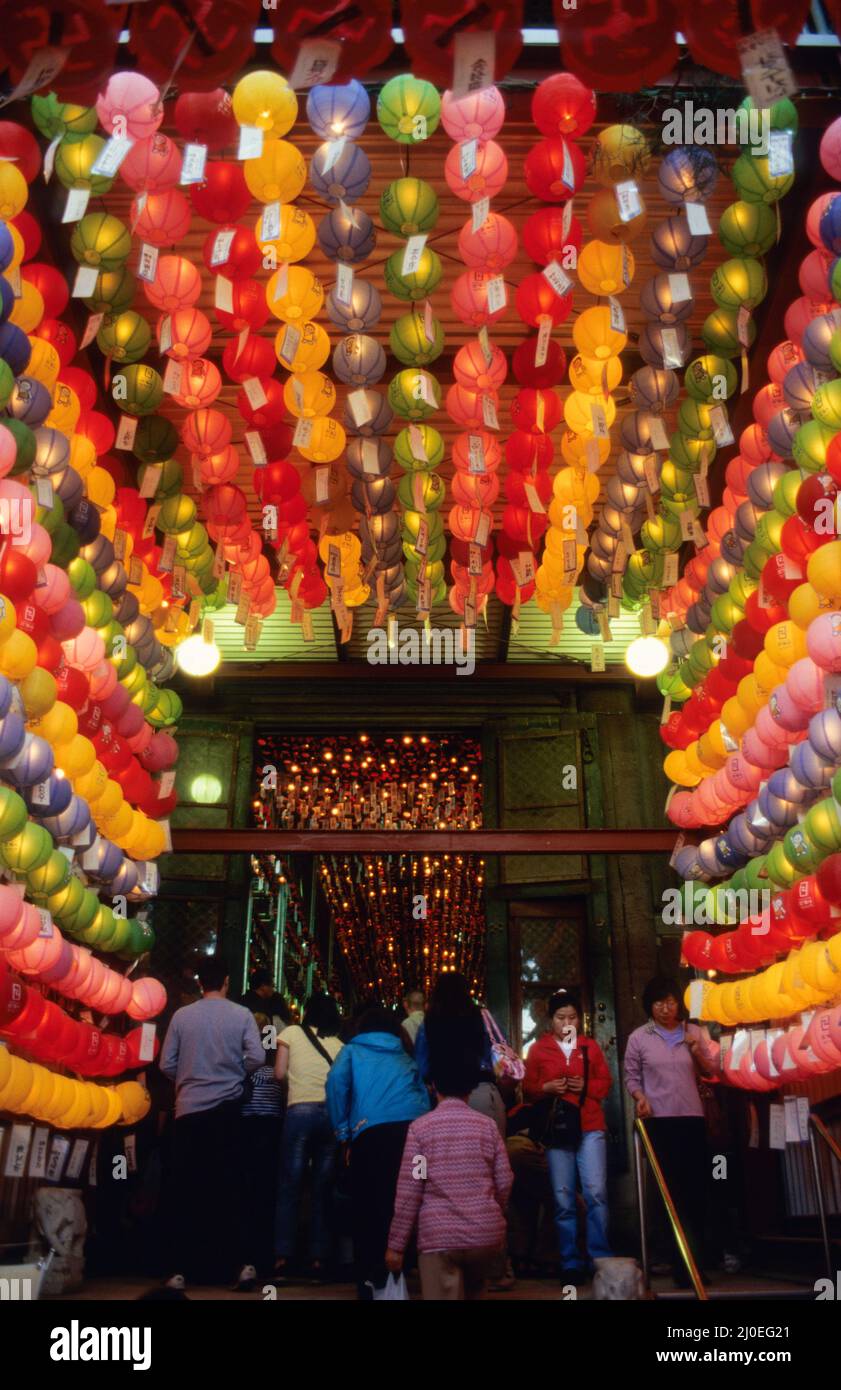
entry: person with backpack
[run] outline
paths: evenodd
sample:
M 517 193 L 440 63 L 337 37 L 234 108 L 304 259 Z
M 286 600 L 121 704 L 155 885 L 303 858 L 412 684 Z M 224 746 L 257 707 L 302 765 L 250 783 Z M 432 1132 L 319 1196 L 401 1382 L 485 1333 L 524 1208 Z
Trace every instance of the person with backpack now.
M 276 1212 L 275 1276 L 285 1277 L 296 1250 L 299 1200 L 305 1172 L 311 1165 L 312 1177 L 309 1231 L 309 1274 L 317 1281 L 324 1279 L 332 1248 L 330 1213 L 336 1142 L 325 1102 L 327 1073 L 344 1046 L 339 1039 L 340 1017 L 334 998 L 326 994 L 311 997 L 305 1008 L 302 1023 L 289 1026 L 279 1036 L 274 1076 L 288 1083 L 287 1109 L 281 1144 L 278 1200 Z
M 348 1165 L 352 1228 L 357 1287 L 360 1298 L 369 1299 L 388 1282 L 384 1259 L 400 1163 L 409 1124 L 430 1109 L 429 1097 L 416 1067 L 401 1038 L 401 1020 L 396 1012 L 378 1004 L 368 1007 L 358 1021 L 355 1035 L 342 1050 L 327 1076 L 326 1093 L 328 1110 L 337 1140 L 345 1147 L 344 1157 Z
M 553 994 L 547 1004 L 548 1031 L 530 1047 L 526 1060 L 524 1096 L 536 1106 L 529 1136 L 546 1148 L 555 1203 L 555 1218 L 560 1252 L 562 1284 L 578 1286 L 587 1282 L 589 1272 L 579 1254 L 576 1196 L 576 1176 L 580 1182 L 586 1209 L 586 1239 L 589 1262 L 612 1255 L 608 1237 L 606 1125 L 602 1102 L 609 1092 L 612 1080 L 607 1062 L 597 1043 L 581 1033 L 581 1007 L 577 995 L 563 989 Z

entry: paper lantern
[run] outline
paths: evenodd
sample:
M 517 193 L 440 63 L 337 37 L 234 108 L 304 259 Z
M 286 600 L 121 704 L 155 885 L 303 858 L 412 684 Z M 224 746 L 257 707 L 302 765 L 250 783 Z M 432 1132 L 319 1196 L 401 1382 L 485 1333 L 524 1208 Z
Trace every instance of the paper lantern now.
M 766 254 L 776 241 L 776 220 L 772 209 L 764 203 L 737 201 L 724 209 L 718 226 L 718 236 L 730 256 L 757 256 Z
M 120 265 L 113 270 L 99 272 L 92 294 L 84 302 L 91 312 L 109 315 L 121 312 L 132 305 L 136 296 L 137 282 L 134 276 L 125 265 Z
M 308 121 L 315 134 L 325 140 L 334 140 L 343 136 L 355 141 L 364 131 L 370 116 L 370 100 L 366 91 L 360 82 L 353 79 L 344 85 L 315 85 L 309 91 L 306 110 Z
M 432 230 L 437 223 L 439 212 L 437 195 L 429 184 L 417 178 L 404 177 L 389 184 L 380 197 L 380 217 L 384 227 L 398 235 L 409 236 Z
M 443 93 L 441 108 L 441 120 L 445 130 L 453 141 L 462 142 L 473 139 L 485 141 L 493 139 L 499 132 L 504 121 L 505 111 L 504 97 L 496 86 L 489 86 L 457 98 L 450 90 Z
M 593 172 L 598 182 L 607 185 L 638 178 L 644 174 L 650 162 L 651 157 L 647 141 L 642 132 L 632 125 L 615 124 L 607 127 L 598 135 L 593 148 Z
M 462 322 L 478 327 L 494 322 L 505 314 L 507 306 L 504 302 L 498 309 L 490 310 L 488 304 L 488 284 L 496 278 L 474 270 L 469 270 L 460 275 L 454 282 L 451 293 L 451 304 L 456 317 Z
M 119 171 L 120 177 L 134 192 L 160 192 L 179 183 L 182 159 L 179 149 L 170 138 L 159 131 L 149 138 L 136 142 L 122 161 Z
M 183 407 L 192 410 L 211 405 L 220 393 L 222 384 L 220 373 L 213 362 L 203 357 L 183 362 L 179 392 L 173 394 L 174 401 Z
M 306 163 L 296 147 L 283 139 L 265 139 L 261 156 L 244 161 L 243 170 L 248 189 L 258 201 L 266 204 L 278 201 L 284 204 L 293 202 L 303 190 L 307 175 Z
M 297 374 L 312 370 L 317 370 L 323 366 L 330 354 L 330 337 L 319 324 L 311 320 L 304 324 L 295 326 L 293 332 L 300 335 L 295 348 L 294 355 L 291 360 L 285 355 L 292 348 L 287 340 L 288 326 L 284 324 L 278 331 L 275 340 L 275 353 L 282 366 Z
M 427 338 L 426 316 L 416 309 L 396 320 L 390 331 L 390 347 L 393 354 L 400 362 L 410 366 L 422 366 L 430 364 L 441 354 L 444 344 L 444 336 L 441 324 L 438 320 L 433 319 L 431 327 L 432 339 Z
M 577 270 L 580 283 L 590 293 L 599 297 L 620 294 L 630 283 L 634 277 L 635 265 L 633 255 L 625 246 L 613 245 L 597 240 L 584 246 L 578 258 Z
M 773 204 L 788 193 L 794 183 L 794 174 L 771 175 L 768 158 L 744 153 L 735 162 L 731 171 L 731 176 L 741 200 L 745 202 Z
M 105 90 L 96 101 L 96 112 L 101 125 L 108 135 L 127 136 L 136 141 L 146 139 L 156 132 L 163 118 L 163 105 L 158 88 L 147 78 L 136 72 L 112 73 Z
M 410 75 L 403 75 L 391 79 L 381 88 L 377 103 L 377 119 L 386 136 L 400 143 L 412 144 L 426 139 L 433 134 L 439 124 L 441 109 L 441 102 L 437 91 L 431 83 Z
M 13 163 L 3 161 L 0 165 L 0 217 L 5 221 L 10 221 L 22 211 L 26 204 L 28 196 L 28 189 L 25 178 Z
M 190 206 L 183 194 L 177 188 L 170 188 L 158 193 L 147 194 L 144 206 L 139 212 L 137 198 L 132 203 L 132 221 L 135 232 L 139 239 L 159 248 L 173 246 L 184 239 L 190 227 Z
M 428 297 L 434 290 L 440 281 L 443 271 L 441 261 L 436 252 L 424 247 L 419 259 L 416 270 L 405 275 L 402 270 L 404 251 L 400 250 L 390 255 L 385 264 L 385 281 L 387 289 L 397 298 L 406 301 L 414 301 Z
M 276 317 L 288 323 L 302 323 L 314 318 L 321 308 L 324 300 L 323 287 L 310 271 L 303 267 L 292 265 L 279 270 L 270 278 L 266 290 L 266 299 L 270 312 Z
M 128 364 L 112 380 L 112 395 L 119 406 L 127 413 L 140 416 L 153 413 L 159 406 L 163 398 L 163 382 L 161 377 L 154 369 L 143 363 Z
M 80 139 L 62 141 L 56 152 L 54 168 L 55 174 L 61 184 L 68 189 L 88 189 L 93 196 L 101 196 L 110 190 L 114 181 L 114 176 L 95 175 L 92 170 L 105 146 L 105 140 L 98 136 L 91 134 Z
M 311 433 L 307 444 L 298 446 L 300 454 L 310 462 L 317 463 L 332 462 L 340 456 L 344 450 L 346 443 L 345 431 L 338 421 L 329 417 L 319 417 L 313 420 Z
M 471 221 L 466 222 L 459 233 L 458 247 L 460 256 L 467 266 L 489 274 L 499 273 L 515 258 L 517 250 L 517 233 L 509 220 L 500 214 L 490 213 L 481 227 L 474 230 Z
M 573 143 L 558 137 L 539 141 L 530 150 L 524 162 L 524 173 L 527 188 L 532 195 L 546 202 L 566 202 L 582 187 L 585 174 L 585 159 L 579 148 Z
M 77 224 L 71 236 L 71 250 L 76 261 L 82 265 L 95 266 L 104 271 L 115 270 L 122 266 L 131 249 L 131 237 L 128 229 L 119 219 L 108 214 L 91 213 L 85 215 Z
M 508 173 L 508 163 L 502 147 L 492 140 L 477 145 L 475 156 L 475 168 L 465 176 L 462 171 L 462 148 L 458 145 L 452 145 L 445 162 L 445 178 L 450 191 L 463 200 L 473 204 L 482 198 L 494 198 L 506 184 Z
M 422 420 L 440 408 L 441 400 L 440 386 L 434 376 L 427 372 L 408 369 L 398 373 L 392 380 L 389 386 L 388 397 L 391 408 L 398 416 L 412 420 Z
M 386 366 L 385 354 L 379 343 L 369 336 L 354 334 L 345 337 L 337 344 L 333 354 L 333 368 L 338 379 L 350 385 L 362 387 L 375 384 L 384 374 Z
M 523 278 L 516 291 L 516 307 L 521 320 L 535 328 L 546 318 L 550 319 L 554 327 L 566 321 L 572 309 L 572 293 L 558 295 L 544 274 L 536 273 Z
M 651 235 L 651 248 L 654 259 L 657 264 L 671 271 L 689 269 L 704 257 L 710 237 L 703 235 L 692 235 L 686 217 L 670 217 L 657 225 Z
M 232 109 L 234 117 L 240 126 L 254 127 L 276 137 L 285 135 L 295 123 L 298 110 L 297 98 L 285 78 L 278 73 L 266 70 L 259 70 L 247 74 L 238 81 L 232 93 Z
M 533 93 L 531 107 L 533 120 L 542 134 L 548 136 L 584 134 L 595 120 L 596 108 L 595 93 L 570 72 L 558 72 L 540 82 Z
M 354 202 L 364 195 L 370 181 L 371 165 L 367 155 L 361 147 L 351 142 L 345 143 L 337 157 L 332 144 L 328 142 L 317 149 L 311 161 L 309 173 L 311 183 L 316 192 L 330 202 L 337 203 L 341 201 Z
M 297 376 L 289 376 L 284 387 L 284 400 L 286 407 L 294 417 L 308 419 L 329 415 L 335 404 L 336 395 L 335 388 L 329 378 L 316 370 Z
M 597 190 L 587 205 L 587 220 L 593 235 L 603 241 L 627 243 L 637 237 L 647 224 L 647 214 L 644 207 L 633 217 L 626 221 L 621 218 L 614 189 Z
M 333 323 L 345 331 L 369 331 L 378 324 L 382 311 L 382 302 L 379 292 L 373 282 L 354 277 L 350 305 L 337 301 L 334 288 L 329 292 L 326 305 L 328 314 Z
M 377 241 L 371 217 L 360 209 L 344 209 L 336 206 L 320 220 L 317 234 L 320 248 L 328 258 L 354 264 L 369 257 Z M 301 259 L 286 256 L 286 260 Z
M 112 318 L 101 326 L 96 337 L 97 345 L 105 356 L 117 362 L 136 362 L 146 354 L 151 338 L 151 334 L 148 324 L 137 312 L 129 310 Z
M 491 361 L 488 363 L 478 341 L 471 341 L 460 348 L 454 359 L 453 372 L 457 383 L 474 391 L 486 391 L 498 389 L 503 383 L 507 375 L 507 361 L 504 353 L 497 347 L 491 347 Z
M 529 256 L 540 264 L 547 265 L 553 260 L 564 266 L 567 248 L 572 247 L 577 255 L 583 240 L 581 225 L 575 216 L 566 217 L 566 209 L 558 207 L 545 207 L 530 215 L 523 224 L 523 245 Z
M 197 213 L 209 221 L 221 224 L 238 221 L 250 207 L 251 195 L 244 177 L 241 164 L 230 161 L 209 161 L 206 167 L 203 181 L 190 186 L 190 197 Z
M 238 334 L 248 329 L 256 332 L 265 325 L 269 317 L 263 286 L 255 279 L 240 279 L 233 282 L 231 293 L 232 311 L 222 310 L 217 306 L 215 310 L 216 318 L 223 327 Z
M 205 145 L 212 151 L 235 143 L 238 135 L 237 122 L 233 116 L 231 98 L 221 87 L 210 91 L 185 91 L 180 94 L 175 103 L 173 116 L 176 128 L 185 141 Z

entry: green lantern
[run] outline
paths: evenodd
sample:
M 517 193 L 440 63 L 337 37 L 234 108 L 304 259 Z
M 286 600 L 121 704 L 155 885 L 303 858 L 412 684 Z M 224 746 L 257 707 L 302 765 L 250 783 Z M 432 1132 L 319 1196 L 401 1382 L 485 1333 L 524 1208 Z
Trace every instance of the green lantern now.
M 742 307 L 755 308 L 764 298 L 767 292 L 767 280 L 763 265 L 759 260 L 749 257 L 732 257 L 716 268 L 711 277 L 710 286 L 713 299 L 720 308 L 738 309 Z
M 42 899 L 60 890 L 69 880 L 71 876 L 70 863 L 64 855 L 54 848 L 45 864 L 26 873 L 28 893 L 34 898 Z
M 115 178 L 93 174 L 92 170 L 107 142 L 98 135 L 90 134 L 81 137 L 65 137 L 56 150 L 54 170 L 59 182 L 67 189 L 88 189 L 93 196 L 100 196 L 110 191 Z
M 671 458 L 665 460 L 661 468 L 660 481 L 661 492 L 672 497 L 689 493 L 693 488 L 693 474 L 691 470 L 679 468 Z
M 113 604 L 109 596 L 103 591 L 97 589 L 81 602 L 87 625 L 97 629 L 105 627 L 113 619 Z
M 770 886 L 767 868 L 767 855 L 761 855 L 750 860 L 744 868 L 746 886 L 749 891 L 759 891 L 763 889 L 767 890 Z
M 68 134 L 84 135 L 94 131 L 99 123 L 95 107 L 87 107 L 61 102 L 53 91 L 46 96 L 33 95 L 31 99 L 31 111 L 34 124 L 45 138 L 51 141 L 57 137 L 63 137 Z
M 643 546 L 646 550 L 654 554 L 676 551 L 680 548 L 682 541 L 681 527 L 677 519 L 673 517 L 659 515 L 644 522 L 640 532 L 640 539 Z
M 395 461 L 406 471 L 427 471 L 439 467 L 444 459 L 444 442 L 440 433 L 429 424 L 424 423 L 417 426 L 419 438 L 416 444 L 413 439 L 413 431 L 407 428 L 402 429 L 395 439 L 393 449 Z
M 441 105 L 439 94 L 431 83 L 410 75 L 402 75 L 390 79 L 382 88 L 377 101 L 377 118 L 382 129 L 389 138 L 404 144 L 413 144 L 426 139 L 433 134 L 439 124 Z
M 422 366 L 429 365 L 439 357 L 444 348 L 444 334 L 440 320 L 432 319 L 432 342 L 426 337 L 425 315 L 416 309 L 395 320 L 390 332 L 390 346 L 393 355 L 402 363 L 409 366 Z
M 764 565 L 771 556 L 753 540 L 743 554 L 741 563 L 744 571 L 748 577 L 758 582 Z
M 826 452 L 830 443 L 836 432 L 832 427 L 813 419 L 800 426 L 796 432 L 792 444 L 793 458 L 800 469 L 808 473 L 818 473 L 826 471 Z
M 14 389 L 15 383 L 15 378 L 8 364 L 5 360 L 0 359 L 0 409 L 5 408 Z
M 16 873 L 27 874 L 46 864 L 54 848 L 52 837 L 46 829 L 32 821 L 27 821 L 18 834 L 10 837 L 6 836 L 0 845 L 0 855 L 7 866 Z
M 446 488 L 440 476 L 433 472 L 406 474 L 399 481 L 397 489 L 398 497 L 402 506 L 409 509 L 419 508 L 422 502 L 425 509 L 430 512 L 435 512 L 440 508 L 446 498 Z
M 710 612 L 711 620 L 718 631 L 725 634 L 731 632 L 736 623 L 743 619 L 745 615 L 744 610 L 738 606 L 728 594 L 717 595 L 712 605 Z
M 155 935 L 153 929 L 146 923 L 137 918 L 132 918 L 128 920 L 129 930 L 129 937 L 125 947 L 120 950 L 121 957 L 127 959 L 135 959 L 151 950 L 155 942 Z
M 84 302 L 92 313 L 101 313 L 108 316 L 116 315 L 129 308 L 135 300 L 137 289 L 137 283 L 134 275 L 124 264 L 112 270 L 101 271 L 97 277 L 93 292 Z
M 128 310 L 110 318 L 100 326 L 96 338 L 97 344 L 103 355 L 119 363 L 137 363 L 147 352 L 151 338 L 151 331 L 145 319 L 134 310 Z
M 138 470 L 137 480 L 138 488 L 142 488 L 143 482 L 149 468 L 160 470 L 156 489 L 154 495 L 154 501 L 160 501 L 179 493 L 183 483 L 183 471 L 180 464 L 172 457 L 160 463 L 150 464 L 143 464 Z
M 813 418 L 834 431 L 841 429 L 841 378 L 836 378 L 821 385 L 812 397 L 811 410 Z
M 189 529 L 194 525 L 196 518 L 196 506 L 193 500 L 183 493 L 178 493 L 165 499 L 161 504 L 156 523 L 156 527 L 166 534 L 176 534 Z
M 67 568 L 68 575 L 76 597 L 80 601 L 88 597 L 97 586 L 96 573 L 90 563 L 80 556 L 73 560 Z
M 434 291 L 442 276 L 442 265 L 439 256 L 429 248 L 425 248 L 420 257 L 417 270 L 409 275 L 402 275 L 402 265 L 405 252 L 401 249 L 389 256 L 385 264 L 384 276 L 387 289 L 398 299 L 415 301 L 425 298 Z
M 179 434 L 173 422 L 160 415 L 150 415 L 139 421 L 132 449 L 136 458 L 143 464 L 162 463 L 174 455 L 179 445 Z
M 794 173 L 773 176 L 769 169 L 769 161 L 767 156 L 755 156 L 744 152 L 736 161 L 731 172 L 731 177 L 742 200 L 746 202 L 773 204 L 788 193 L 794 183 Z
M 428 580 L 433 591 L 437 589 L 440 584 L 445 581 L 445 569 L 444 562 L 439 560 L 431 563 L 426 562 L 425 571 L 425 576 Z M 417 586 L 422 559 L 406 558 L 404 566 L 405 580 Z
M 20 796 L 10 788 L 0 785 L 0 845 L 19 836 L 28 820 L 28 810 L 26 804 Z
M 700 509 L 694 489 L 692 492 L 662 493 L 660 503 L 663 513 L 667 516 L 679 519 L 684 511 L 696 518 L 700 516 Z
M 68 923 L 75 923 L 77 913 L 82 907 L 85 896 L 85 889 L 80 880 L 71 874 L 66 884 L 51 894 L 47 895 L 45 904 L 53 919 L 66 930 Z
M 756 543 L 761 546 L 771 554 L 778 554 L 781 550 L 781 538 L 782 528 L 786 519 L 772 509 L 758 517 L 754 539 Z
M 73 231 L 70 244 L 73 256 L 80 265 L 98 268 L 103 271 L 116 270 L 125 262 L 131 250 L 131 238 L 129 230 L 120 219 L 105 213 L 88 213 L 79 221 Z
M 150 723 L 157 728 L 169 727 L 177 723 L 181 717 L 183 710 L 182 701 L 175 691 L 168 689 L 164 689 L 157 692 L 157 699 L 153 708 L 149 711 L 147 716 Z
M 58 494 L 54 492 L 51 507 L 46 507 L 37 502 L 37 488 L 32 484 L 30 491 L 36 503 L 36 520 L 51 536 L 55 535 L 56 531 L 65 519 L 64 506 Z
M 796 508 L 796 498 L 802 481 L 801 477 L 796 470 L 789 470 L 777 482 L 772 493 L 772 499 L 775 510 L 787 518 L 795 514 Z
M 700 470 L 705 461 L 711 465 L 718 449 L 713 440 L 698 440 L 677 431 L 670 436 L 669 447 L 669 457 L 676 466 L 694 474 Z
M 442 533 L 428 540 L 428 548 L 426 558 L 429 564 L 438 562 L 444 559 L 446 552 L 446 538 Z M 415 548 L 415 540 L 411 538 L 404 538 L 402 547 L 404 556 L 407 562 L 420 560 L 420 556 Z
M 831 362 L 837 371 L 841 374 L 841 330 L 835 330 L 831 336 L 829 344 L 829 354 Z M 833 270 L 832 285 L 832 293 L 834 298 L 836 291 L 836 281 L 835 270 Z M 837 285 L 838 290 L 841 291 L 841 275 L 839 275 Z M 835 263 L 836 268 L 841 266 L 841 257 Z
M 407 237 L 431 231 L 438 221 L 439 207 L 437 196 L 432 186 L 420 179 L 412 177 L 404 177 L 389 184 L 381 195 L 380 204 L 380 215 L 383 226 L 396 235 Z
M 810 839 L 805 824 L 792 826 L 786 833 L 781 846 L 777 845 L 773 849 L 782 848 L 782 852 L 796 874 L 805 874 L 810 872 L 818 866 L 821 857 Z
M 708 354 L 695 359 L 687 368 L 684 379 L 687 392 L 693 399 L 711 404 L 731 397 L 736 391 L 738 384 L 738 375 L 736 370 L 727 358 L 713 354 Z
M 30 427 L 22 421 L 12 418 L 3 420 L 4 427 L 11 432 L 14 437 L 17 448 L 17 454 L 14 466 L 12 470 L 12 476 L 16 476 L 30 469 L 35 458 L 37 443 L 34 433 Z
M 739 356 L 742 351 L 742 344 L 739 338 L 739 315 L 737 309 L 717 308 L 705 320 L 701 329 L 702 339 L 711 352 L 729 358 Z M 751 347 L 756 337 L 756 324 L 753 318 L 748 318 L 746 325 L 747 348 Z
M 164 393 L 162 378 L 158 372 L 143 362 L 125 365 L 114 377 L 112 383 L 112 396 L 119 407 L 127 413 L 134 416 L 142 416 L 154 413 L 162 402 Z
M 61 522 L 56 528 L 52 536 L 51 562 L 61 568 L 67 569 L 72 561 L 79 555 L 80 543 L 78 534 L 72 526 L 65 522 Z
M 209 548 L 208 541 L 208 534 L 204 526 L 200 522 L 196 522 L 186 535 L 179 536 L 177 551 L 186 557 L 198 555 Z
M 729 205 L 722 213 L 718 229 L 719 238 L 728 254 L 735 257 L 742 256 L 754 257 L 767 254 L 775 245 L 777 232 L 775 214 L 766 203 L 740 200 Z
M 441 407 L 441 388 L 435 377 L 423 370 L 406 369 L 396 375 L 389 384 L 388 395 L 389 404 L 397 416 L 414 421 L 425 419 Z
M 742 572 L 739 572 L 730 583 L 728 591 L 731 598 L 738 607 L 745 609 L 748 598 L 757 590 L 758 585 Z
M 832 797 L 827 797 L 807 810 L 804 822 L 804 828 L 812 843 L 823 857 L 838 850 L 841 845 L 841 821 L 836 804 Z
M 713 430 L 710 415 L 710 409 L 706 404 L 690 399 L 683 402 L 678 412 L 678 430 L 683 434 L 697 440 L 709 441 L 713 439 Z
M 751 96 L 746 96 L 740 104 L 739 111 L 747 113 L 748 119 L 738 118 L 736 122 L 738 143 L 743 147 L 764 148 L 767 144 L 767 129 L 797 131 L 799 123 L 796 107 L 788 98 L 784 98 L 765 108 L 757 108 Z

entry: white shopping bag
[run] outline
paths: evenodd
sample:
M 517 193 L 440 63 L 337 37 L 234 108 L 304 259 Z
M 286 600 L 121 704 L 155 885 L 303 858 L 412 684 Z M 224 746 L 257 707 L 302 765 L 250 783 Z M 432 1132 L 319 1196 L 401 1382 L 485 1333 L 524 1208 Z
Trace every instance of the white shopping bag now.
M 373 1301 L 409 1301 L 409 1297 L 405 1277 L 402 1273 L 398 1276 L 389 1273 L 385 1287 L 378 1289 L 372 1286 Z

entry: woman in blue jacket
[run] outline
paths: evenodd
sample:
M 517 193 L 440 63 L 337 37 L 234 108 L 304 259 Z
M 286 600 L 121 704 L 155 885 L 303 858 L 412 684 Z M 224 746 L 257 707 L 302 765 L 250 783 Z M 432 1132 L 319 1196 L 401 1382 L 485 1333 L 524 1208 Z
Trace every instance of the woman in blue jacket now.
M 373 1288 L 382 1288 L 388 1279 L 384 1259 L 398 1176 L 408 1125 L 430 1108 L 429 1097 L 414 1061 L 406 1052 L 400 1034 L 400 1021 L 396 1013 L 381 1006 L 373 1006 L 362 1015 L 353 1038 L 338 1055 L 327 1076 L 326 1097 L 329 1115 L 338 1140 L 343 1144 L 350 1171 L 351 1216 L 358 1290 L 361 1298 L 371 1298 Z

